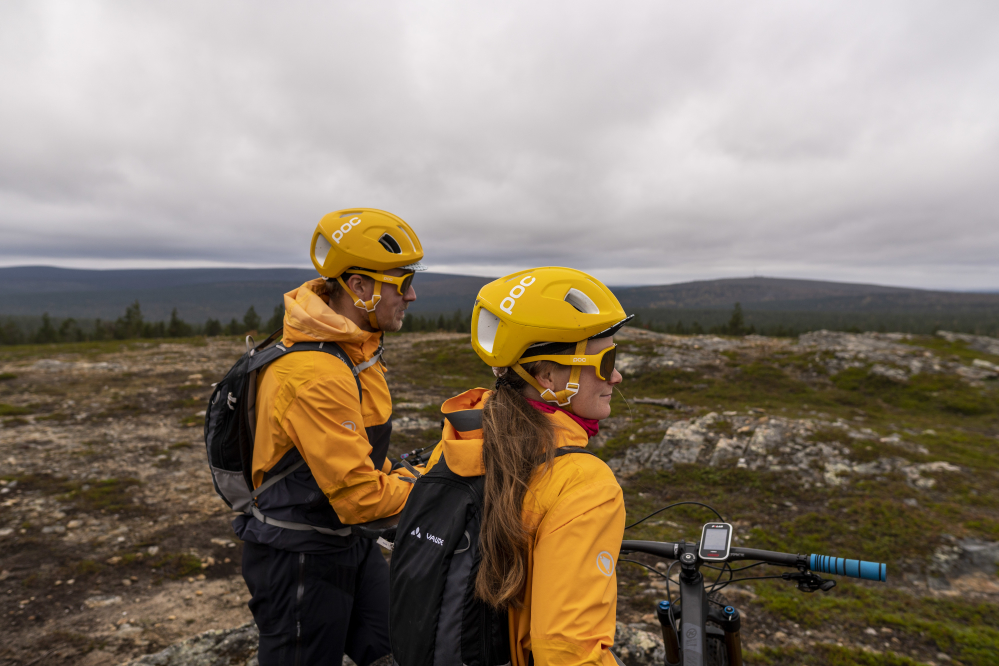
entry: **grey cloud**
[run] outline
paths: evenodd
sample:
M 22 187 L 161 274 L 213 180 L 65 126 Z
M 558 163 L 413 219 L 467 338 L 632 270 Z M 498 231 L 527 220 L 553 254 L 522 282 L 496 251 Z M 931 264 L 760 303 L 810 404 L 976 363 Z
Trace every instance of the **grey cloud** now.
M 573 264 L 616 282 L 653 282 L 754 273 L 963 288 L 999 287 L 999 230 L 993 173 L 999 172 L 999 46 L 992 36 L 999 7 L 989 2 L 794 3 L 495 3 L 292 3 L 280 7 L 261 2 L 140 4 L 6 3 L 0 11 L 0 262 L 125 262 L 305 265 L 307 240 L 318 217 L 335 208 L 364 204 L 394 211 L 416 226 L 435 269 L 492 273 L 532 264 Z

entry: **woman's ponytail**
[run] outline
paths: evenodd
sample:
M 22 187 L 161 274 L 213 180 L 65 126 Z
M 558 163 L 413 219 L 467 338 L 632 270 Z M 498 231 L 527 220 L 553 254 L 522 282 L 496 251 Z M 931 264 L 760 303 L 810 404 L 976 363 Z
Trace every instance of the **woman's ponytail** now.
M 550 465 L 554 459 L 555 447 L 554 427 L 545 414 L 531 407 L 521 392 L 527 384 L 513 372 L 507 372 L 497 380 L 495 391 L 483 408 L 484 510 L 480 534 L 481 561 L 475 585 L 476 595 L 495 608 L 502 609 L 511 604 L 519 607 L 519 598 L 527 579 L 528 540 L 532 535 L 525 529 L 522 518 L 523 503 L 533 473 L 541 464 Z M 556 366 L 553 362 L 541 361 L 524 368 L 535 376 Z

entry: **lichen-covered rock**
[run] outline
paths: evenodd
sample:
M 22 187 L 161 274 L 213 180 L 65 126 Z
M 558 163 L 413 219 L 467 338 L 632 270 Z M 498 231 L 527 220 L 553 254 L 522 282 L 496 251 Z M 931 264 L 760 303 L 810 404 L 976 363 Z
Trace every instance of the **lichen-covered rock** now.
M 212 630 L 177 643 L 159 652 L 141 657 L 128 662 L 123 666 L 258 666 L 256 654 L 259 636 L 255 623 L 251 622 L 228 630 Z M 647 631 L 643 625 L 628 625 L 618 622 L 613 651 L 629 666 L 657 666 L 663 663 L 665 654 L 662 637 L 658 632 Z M 355 666 L 348 656 L 344 656 L 342 666 Z M 390 656 L 371 665 L 376 666 L 391 662 Z
M 790 473 L 804 485 L 840 486 L 849 483 L 853 476 L 879 476 L 900 473 L 914 489 L 925 490 L 936 486 L 934 475 L 941 473 L 961 473 L 961 467 L 944 461 L 923 462 L 917 463 L 895 454 L 929 455 L 929 451 L 923 446 L 906 442 L 896 433 L 883 437 L 870 428 L 858 428 L 844 420 L 792 419 L 726 412 L 722 415 L 711 413 L 703 417 L 672 422 L 661 442 L 639 443 L 607 463 L 619 478 L 626 478 L 640 471 L 671 470 L 677 464 L 707 464 L 714 467 L 734 467 Z M 870 441 L 872 447 L 883 445 L 885 456 L 875 461 L 861 463 L 851 459 L 851 449 L 841 442 L 849 440 Z M 823 433 L 830 434 L 830 441 L 816 441 Z M 730 436 L 720 435 L 718 431 L 734 433 Z
M 999 564 L 999 542 L 990 542 L 977 539 L 955 539 L 950 536 L 951 542 L 937 547 L 930 560 L 928 582 L 932 589 L 946 589 L 954 585 L 961 587 L 962 583 L 966 587 L 976 579 L 979 579 L 986 591 L 993 592 L 999 591 L 995 579 L 996 568 Z
M 645 630 L 642 625 L 629 625 L 618 622 L 616 626 L 615 643 L 613 649 L 614 653 L 628 666 L 659 666 L 665 662 L 665 651 L 663 639 L 659 633 Z
M 671 424 L 660 442 L 641 443 L 628 449 L 623 457 L 615 458 L 608 463 L 618 476 L 627 477 L 643 469 L 651 469 L 655 470 L 670 469 L 677 463 L 696 463 L 702 453 L 717 437 L 707 429 L 719 418 L 717 414 L 711 413 L 703 417 L 678 421 Z
M 869 374 L 875 376 L 881 377 L 890 381 L 897 383 L 907 383 L 909 379 L 909 375 L 904 369 L 877 363 L 870 368 Z
M 143 656 L 128 662 L 122 666 L 258 666 L 257 656 L 259 633 L 255 623 L 251 622 L 228 630 L 211 630 L 172 645 L 159 652 Z M 391 663 L 391 654 L 386 657 L 375 661 L 370 666 L 386 666 Z M 348 656 L 344 655 L 341 666 L 357 666 Z
M 738 462 L 743 456 L 746 448 L 746 441 L 743 439 L 721 438 L 716 445 L 709 464 L 716 467 L 721 466 L 726 467 Z
M 680 421 L 670 426 L 663 439 L 661 445 L 669 451 L 670 460 L 675 463 L 695 463 L 709 441 L 709 433 L 707 428 L 717 420 L 717 414 L 711 413 L 706 416 L 688 421 Z
M 608 461 L 608 465 L 619 478 L 626 478 L 644 469 L 657 470 L 672 469 L 673 464 L 668 451 L 658 442 L 644 442 L 628 448 L 623 456 L 616 457 Z
M 212 630 L 175 644 L 159 652 L 141 657 L 127 663 L 126 666 L 257 666 L 257 651 L 259 636 L 255 623 L 251 622 L 235 628 L 226 630 Z
M 999 339 L 989 337 L 943 331 L 938 331 L 937 335 L 943 338 L 949 342 L 954 342 L 961 341 L 966 343 L 968 347 L 974 350 L 994 355 L 999 356 Z

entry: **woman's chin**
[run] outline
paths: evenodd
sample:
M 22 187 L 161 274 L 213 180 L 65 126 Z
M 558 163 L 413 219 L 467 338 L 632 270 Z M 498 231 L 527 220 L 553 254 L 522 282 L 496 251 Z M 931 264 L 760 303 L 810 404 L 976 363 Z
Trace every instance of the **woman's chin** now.
M 610 405 L 601 405 L 595 409 L 589 410 L 584 410 L 584 413 L 576 412 L 578 417 L 599 421 L 609 417 L 611 413 Z

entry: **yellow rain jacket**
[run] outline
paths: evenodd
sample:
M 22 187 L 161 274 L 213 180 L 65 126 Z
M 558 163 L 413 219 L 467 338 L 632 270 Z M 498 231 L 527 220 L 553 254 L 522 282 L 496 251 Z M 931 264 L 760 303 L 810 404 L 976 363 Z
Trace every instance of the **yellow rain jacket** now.
M 258 509 L 268 519 L 316 526 L 339 535 L 312 530 L 295 530 L 264 523 L 252 516 L 241 516 L 233 523 L 239 538 L 297 552 L 330 552 L 350 544 L 344 527 L 393 515 L 402 510 L 413 484 L 407 473 L 388 474 L 391 465 L 386 456 L 391 430 L 392 403 L 385 377 L 386 367 L 379 362 L 360 372 L 361 401 L 351 369 L 338 357 L 322 352 L 305 352 L 285 355 L 268 365 L 257 378 L 256 428 L 252 470 L 254 487 L 302 460 L 307 463 L 259 495 Z M 288 348 L 301 341 L 336 342 L 357 366 L 372 358 L 380 345 L 382 332 L 366 332 L 328 306 L 323 280 L 317 278 L 286 294 L 283 344 Z
M 610 651 L 615 635 L 617 592 L 616 567 L 624 532 L 625 512 L 622 490 L 610 469 L 600 459 L 583 453 L 557 457 L 549 472 L 540 467 L 531 480 L 521 516 L 530 534 L 527 582 L 520 598 L 522 606 L 508 610 L 512 666 L 527 666 L 532 652 L 535 666 L 573 666 L 585 664 L 617 665 Z M 463 477 L 484 475 L 481 420 L 476 429 L 462 430 L 463 413 L 481 409 L 492 392 L 480 387 L 445 401 L 441 411 L 447 416 L 442 439 L 428 464 L 428 471 L 443 455 L 450 469 Z M 556 427 L 557 446 L 586 447 L 588 439 L 584 429 L 562 411 L 547 415 Z

